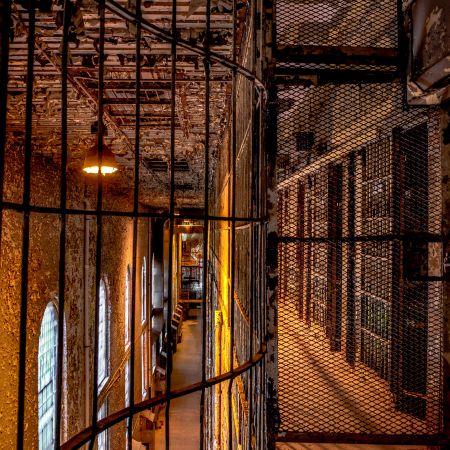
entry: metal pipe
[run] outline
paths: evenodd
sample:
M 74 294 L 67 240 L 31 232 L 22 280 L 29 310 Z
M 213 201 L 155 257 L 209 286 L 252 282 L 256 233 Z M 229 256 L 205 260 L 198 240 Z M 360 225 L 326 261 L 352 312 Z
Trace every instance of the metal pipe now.
M 74 450 L 79 448 L 90 440 L 94 432 L 98 434 L 108 429 L 121 422 L 130 415 L 130 408 L 126 407 L 97 422 L 95 431 L 92 426 L 81 431 L 60 446 L 60 450 Z M 221 384 L 240 375 L 249 370 L 250 367 L 262 364 L 267 350 L 266 343 L 262 342 L 259 351 L 254 354 L 252 358 L 239 366 L 234 368 L 233 372 L 228 372 L 209 378 L 205 382 L 205 386 L 208 388 Z M 134 409 L 135 414 L 139 413 L 157 405 L 165 404 L 169 398 L 171 400 L 184 397 L 195 392 L 201 391 L 204 383 L 198 382 L 182 388 L 172 391 L 166 395 L 162 395 L 145 400 L 135 404 Z
M 29 17 L 27 67 L 27 86 L 25 120 L 25 146 L 23 196 L 22 252 L 21 289 L 20 316 L 19 370 L 18 379 L 17 437 L 17 450 L 21 450 L 24 448 L 25 414 L 25 394 L 26 390 L 27 334 L 28 292 L 28 276 L 30 241 L 30 210 L 29 210 L 31 195 L 31 173 L 33 106 L 33 93 L 34 61 L 35 25 L 35 11 L 36 5 L 35 0 L 29 0 L 28 6 L 29 10 Z
M 100 29 L 98 79 L 98 125 L 97 138 L 98 154 L 97 193 L 96 216 L 96 251 L 95 255 L 96 259 L 95 268 L 95 300 L 94 323 L 94 337 L 98 336 L 99 326 L 99 291 L 101 278 L 102 244 L 102 215 L 101 215 L 103 200 L 103 182 L 101 170 L 103 153 L 104 119 L 103 96 L 104 98 L 104 61 L 105 57 L 104 53 L 105 41 L 105 5 L 104 0 L 100 0 L 99 5 L 99 11 Z M 99 344 L 98 339 L 94 338 L 93 380 L 93 394 L 91 416 L 92 414 L 92 430 L 91 439 L 89 445 L 90 450 L 94 448 L 97 427 L 98 413 L 98 358 Z
M 131 416 L 128 420 L 127 427 L 127 449 L 132 450 L 133 415 L 133 411 L 135 400 L 135 391 L 134 387 L 135 377 L 135 349 L 136 319 L 136 292 L 137 258 L 138 218 L 136 214 L 139 209 L 139 177 L 140 155 L 140 111 L 141 101 L 140 97 L 141 87 L 141 26 L 140 22 L 141 14 L 141 0 L 136 0 L 136 14 L 137 18 L 136 27 L 136 63 L 135 67 L 136 73 L 136 86 L 135 95 L 136 99 L 135 116 L 135 137 L 134 160 L 134 176 L 133 211 L 135 215 L 133 219 L 132 246 L 132 284 L 131 307 L 131 341 L 130 362 L 129 385 L 129 397 L 131 412 Z M 140 301 L 145 301 L 142 297 Z
M 67 200 L 67 171 L 68 149 L 67 141 L 68 129 L 68 32 L 70 23 L 71 9 L 69 0 L 64 0 L 63 27 L 61 74 L 61 161 L 60 198 L 61 220 L 59 246 L 59 255 L 58 298 L 59 302 L 58 315 L 57 366 L 56 395 L 55 445 L 59 446 L 61 439 L 61 417 L 63 406 L 62 396 L 64 341 L 65 293 L 65 270 L 66 248 L 67 216 L 66 212 Z
M 87 214 L 98 215 L 104 217 L 137 217 L 146 218 L 144 217 L 169 219 L 170 214 L 166 213 L 144 212 L 140 212 L 136 213 L 124 211 L 104 210 L 99 211 L 93 210 L 87 211 L 83 209 L 66 208 L 65 213 L 72 215 L 83 215 Z M 252 219 L 253 218 L 234 216 L 236 217 L 224 216 L 208 215 L 208 221 L 249 222 L 263 223 L 267 221 L 264 216 Z M 61 210 L 60 208 L 35 205 L 28 205 L 27 210 L 31 212 L 49 214 L 61 214 Z M 26 211 L 22 203 L 8 202 L 6 201 L 2 203 L 4 209 L 22 212 Z M 204 214 L 195 214 L 183 213 L 183 219 L 200 220 L 204 218 Z
M 209 234 L 209 223 L 208 219 L 209 207 L 209 168 L 210 124 L 210 63 L 209 59 L 210 43 L 211 19 L 211 0 L 206 0 L 206 29 L 204 66 L 205 70 L 205 164 L 204 187 L 204 210 L 203 233 L 203 262 L 202 285 L 202 381 L 203 384 L 206 379 L 206 369 L 207 349 L 206 345 L 207 325 L 207 285 Z M 200 442 L 199 449 L 204 449 L 205 409 L 205 401 L 206 391 L 204 386 L 201 393 L 200 408 Z M 211 310 L 213 309 L 211 304 Z
M 231 162 L 231 187 L 229 191 L 231 194 L 231 216 L 234 217 L 236 212 L 236 167 L 237 145 L 237 128 L 236 124 L 237 116 L 237 68 L 236 70 L 237 58 L 236 48 L 237 42 L 237 29 L 238 25 L 237 16 L 236 3 L 234 0 L 233 5 L 233 25 L 232 48 L 232 59 L 233 63 L 232 74 L 232 91 L 231 120 L 231 133 L 232 149 Z M 230 277 L 230 295 L 228 300 L 230 303 L 229 331 L 230 329 L 229 342 L 229 370 L 233 371 L 234 360 L 235 328 L 235 301 L 234 297 L 235 283 L 236 251 L 235 253 L 236 241 L 236 224 L 233 220 L 231 224 L 231 246 Z M 228 386 L 228 449 L 233 450 L 233 407 L 232 409 L 233 396 L 232 392 L 234 379 L 231 379 Z
M 177 37 L 176 30 L 176 26 L 171 28 L 175 28 L 175 33 L 171 33 L 166 30 L 155 25 L 142 18 L 140 19 L 142 29 L 150 32 L 164 41 L 168 41 L 177 46 L 191 50 L 201 56 L 205 56 L 205 50 L 202 48 L 192 44 L 187 40 Z M 234 70 L 248 79 L 253 82 L 261 89 L 265 92 L 266 88 L 260 79 L 256 75 L 237 63 L 235 60 L 231 61 L 227 58 L 215 52 L 210 52 L 209 56 L 210 60 L 218 63 L 226 67 Z M 131 12 L 120 4 L 113 0 L 105 0 L 108 10 L 116 14 L 121 18 L 128 21 L 136 22 L 136 15 Z
M 168 276 L 168 287 L 167 340 L 168 341 L 167 350 L 166 383 L 166 393 L 171 391 L 171 379 L 173 352 L 172 313 L 173 290 L 172 287 L 173 265 L 173 247 L 174 229 L 175 197 L 175 172 L 174 168 L 175 156 L 175 145 L 176 101 L 176 66 L 177 44 L 176 36 L 177 32 L 176 26 L 177 20 L 177 5 L 175 0 L 172 1 L 172 24 L 171 31 L 172 35 L 171 46 L 171 121 L 170 144 L 170 214 L 169 221 Z M 165 446 L 166 450 L 170 450 L 170 397 L 166 403 L 165 418 Z

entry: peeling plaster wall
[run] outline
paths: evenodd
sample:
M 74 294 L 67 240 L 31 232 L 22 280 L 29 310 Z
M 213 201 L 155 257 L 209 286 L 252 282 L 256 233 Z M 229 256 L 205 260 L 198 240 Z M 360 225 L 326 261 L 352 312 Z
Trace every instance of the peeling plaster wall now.
M 37 433 L 37 356 L 41 321 L 47 304 L 52 301 L 58 306 L 59 227 L 60 219 L 58 215 L 31 213 L 30 224 L 30 243 L 28 277 L 27 351 L 25 407 L 25 448 L 38 448 Z M 19 357 L 19 327 L 22 269 L 22 216 L 18 213 L 5 211 L 3 215 L 1 267 L 1 288 L 3 301 L 0 314 L 2 322 L 0 329 L 2 343 L 0 353 L 3 363 L 0 392 L 7 394 L 9 402 L 2 404 L 3 431 L 2 445 L 14 447 L 16 442 L 17 384 Z M 67 389 L 67 400 L 68 410 L 63 412 L 69 417 L 67 422 L 63 420 L 66 430 L 78 430 L 82 425 L 79 411 L 82 411 L 82 400 L 78 383 L 78 374 L 83 363 L 82 355 L 83 351 L 82 328 L 78 322 L 78 311 L 82 311 L 82 255 L 82 247 L 77 243 L 82 242 L 83 221 L 81 217 L 72 217 L 68 220 L 66 254 L 68 267 L 66 283 L 66 306 L 65 311 L 66 323 L 72 324 L 67 330 L 67 345 L 70 349 L 69 357 L 66 361 L 66 371 L 71 375 L 64 382 Z M 43 204 L 55 206 L 59 200 L 58 167 L 51 162 L 37 157 L 32 160 L 32 185 L 31 200 L 33 204 Z M 22 198 L 23 146 L 11 144 L 7 147 L 5 166 L 5 200 L 20 202 Z M 74 198 L 79 197 L 82 191 L 74 188 L 69 195 Z
M 85 427 L 85 395 L 91 402 L 94 340 L 95 282 L 95 248 L 96 228 L 94 216 L 89 218 L 90 235 L 89 252 L 89 330 L 90 392 L 86 393 L 84 383 L 84 217 L 80 215 L 69 215 L 67 221 L 65 280 L 65 348 L 64 361 L 62 439 L 68 438 Z M 31 213 L 28 279 L 28 296 L 25 413 L 25 448 L 38 448 L 37 417 L 38 404 L 37 393 L 37 356 L 41 321 L 47 304 L 52 300 L 58 308 L 58 280 L 60 217 L 56 214 Z M 0 391 L 4 400 L 0 408 L 0 416 L 3 422 L 1 444 L 2 448 L 14 448 L 16 441 L 17 403 L 18 399 L 19 329 L 22 266 L 22 214 L 5 209 L 3 213 L 1 250 L 1 272 L 0 289 L 2 301 L 0 308 L 0 359 L 1 363 Z M 124 383 L 124 364 L 130 353 L 125 351 L 124 318 L 125 277 L 127 266 L 133 264 L 133 223 L 131 219 L 118 217 L 104 217 L 102 232 L 102 258 L 101 273 L 108 286 L 108 302 L 110 322 L 110 380 L 100 393 L 99 404 L 107 397 L 109 414 L 124 407 L 125 388 Z M 136 306 L 135 401 L 142 401 L 141 382 L 141 345 L 140 334 L 150 321 L 141 324 L 141 267 L 145 255 L 147 266 L 147 299 L 149 303 L 151 273 L 149 263 L 149 220 L 139 218 L 137 230 Z M 59 206 L 59 166 L 40 156 L 34 156 L 32 162 L 31 202 L 36 205 Z M 5 166 L 5 200 L 20 203 L 22 199 L 23 147 L 19 144 L 10 142 L 7 147 Z M 68 205 L 80 207 L 84 200 L 84 178 L 78 173 L 68 171 Z M 107 208 L 126 210 L 132 203 L 132 199 L 110 192 Z M 110 432 L 111 448 L 124 448 L 125 427 L 122 423 Z M 147 319 L 151 313 L 147 305 Z

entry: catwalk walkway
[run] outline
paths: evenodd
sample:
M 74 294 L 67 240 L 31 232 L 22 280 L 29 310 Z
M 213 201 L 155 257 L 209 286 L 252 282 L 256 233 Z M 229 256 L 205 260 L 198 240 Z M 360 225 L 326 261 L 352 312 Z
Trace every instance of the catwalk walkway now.
M 182 326 L 183 333 L 182 338 L 182 342 L 178 344 L 177 351 L 173 356 L 172 388 L 177 389 L 201 380 L 202 343 L 201 342 L 201 323 L 197 320 L 185 320 Z M 199 446 L 199 440 L 200 424 L 199 420 L 200 414 L 200 392 L 198 392 L 172 401 L 170 405 L 170 448 L 180 450 L 198 450 Z M 165 426 L 156 431 L 156 450 L 165 450 Z

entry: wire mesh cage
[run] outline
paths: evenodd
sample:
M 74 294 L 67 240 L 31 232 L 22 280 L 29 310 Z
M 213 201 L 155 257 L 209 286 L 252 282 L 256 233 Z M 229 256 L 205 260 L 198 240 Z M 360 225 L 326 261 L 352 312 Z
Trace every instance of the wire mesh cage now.
M 405 92 L 402 80 L 404 44 L 399 26 L 403 3 L 394 1 L 376 2 L 357 0 L 352 2 L 300 1 L 278 2 L 276 6 L 277 155 L 278 203 L 278 375 L 279 441 L 323 442 L 432 443 L 443 431 L 443 287 L 442 276 L 440 116 L 438 110 L 405 108 Z
M 421 110 L 404 111 L 402 107 L 402 91 L 399 83 L 383 84 L 332 85 L 313 87 L 290 86 L 277 92 L 281 100 L 289 99 L 289 109 L 278 113 L 279 267 L 280 272 L 279 309 L 279 384 L 280 430 L 309 433 L 436 434 L 442 430 L 442 283 L 433 271 L 432 259 L 439 250 L 440 234 L 439 120 L 437 115 Z
M 356 0 L 341 2 L 322 0 L 281 0 L 276 2 L 276 34 L 277 46 L 280 48 L 297 45 L 321 45 L 363 47 L 378 47 L 382 48 L 395 47 L 397 43 L 397 29 L 396 25 L 397 3 L 391 0 L 384 0 L 375 2 Z

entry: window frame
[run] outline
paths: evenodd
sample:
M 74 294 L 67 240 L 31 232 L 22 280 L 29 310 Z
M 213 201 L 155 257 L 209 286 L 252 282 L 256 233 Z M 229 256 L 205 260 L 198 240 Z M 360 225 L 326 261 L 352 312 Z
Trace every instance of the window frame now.
M 131 270 L 130 265 L 127 265 L 125 283 L 124 309 L 124 332 L 125 348 L 128 349 L 131 344 L 131 294 L 132 296 L 131 288 L 132 290 Z
M 37 366 L 38 370 L 37 379 L 38 415 L 38 430 L 39 450 L 52 450 L 55 444 L 56 434 L 55 424 L 56 422 L 56 401 L 57 367 L 58 359 L 57 355 L 58 347 L 58 330 L 59 326 L 57 306 L 51 301 L 46 306 L 41 321 L 38 343 L 38 362 Z M 41 399 L 48 386 L 51 390 L 50 394 L 46 391 L 45 405 L 51 399 L 51 405 L 42 413 L 43 406 Z M 48 433 L 48 426 L 50 422 L 52 431 L 51 442 L 43 442 L 43 432 Z M 47 343 L 51 347 L 46 349 L 44 354 L 41 353 L 41 346 Z M 47 373 L 41 374 L 41 366 L 51 366 L 45 367 Z M 48 340 L 43 343 L 42 340 L 45 336 Z M 44 376 L 50 379 L 41 380 Z M 50 355 L 50 363 L 46 356 Z M 48 334 L 43 336 L 43 331 Z M 40 362 L 46 357 L 44 362 Z M 43 328 L 47 325 L 47 329 Z
M 109 431 L 110 430 L 106 429 L 97 436 L 97 450 L 109 450 L 110 446 L 109 437 Z M 106 417 L 107 417 L 108 413 L 108 401 L 109 400 L 105 399 L 98 410 L 97 417 L 98 420 L 100 420 Z M 104 440 L 104 446 L 100 446 L 103 442 Z
M 109 379 L 110 371 L 110 320 L 108 304 L 109 295 L 108 294 L 108 286 L 105 277 L 100 280 L 99 291 L 99 325 L 97 338 L 98 342 L 98 350 L 97 361 L 98 365 L 97 380 L 97 386 L 99 393 L 103 389 Z M 104 374 L 102 378 L 100 368 L 102 367 L 101 360 L 102 355 L 100 349 L 101 349 L 100 342 L 103 342 L 104 346 L 104 354 L 103 358 L 104 366 Z M 102 315 L 104 319 L 104 336 L 102 339 L 101 333 Z M 102 305 L 101 301 L 102 297 L 102 286 L 104 291 L 104 310 L 102 314 Z
M 142 397 L 143 401 L 146 398 L 148 390 L 148 333 L 146 328 L 143 328 L 141 336 L 141 381 Z
M 141 324 L 144 325 L 147 320 L 147 313 L 148 309 L 147 305 L 148 297 L 147 274 L 147 263 L 145 255 L 143 258 L 141 269 Z

